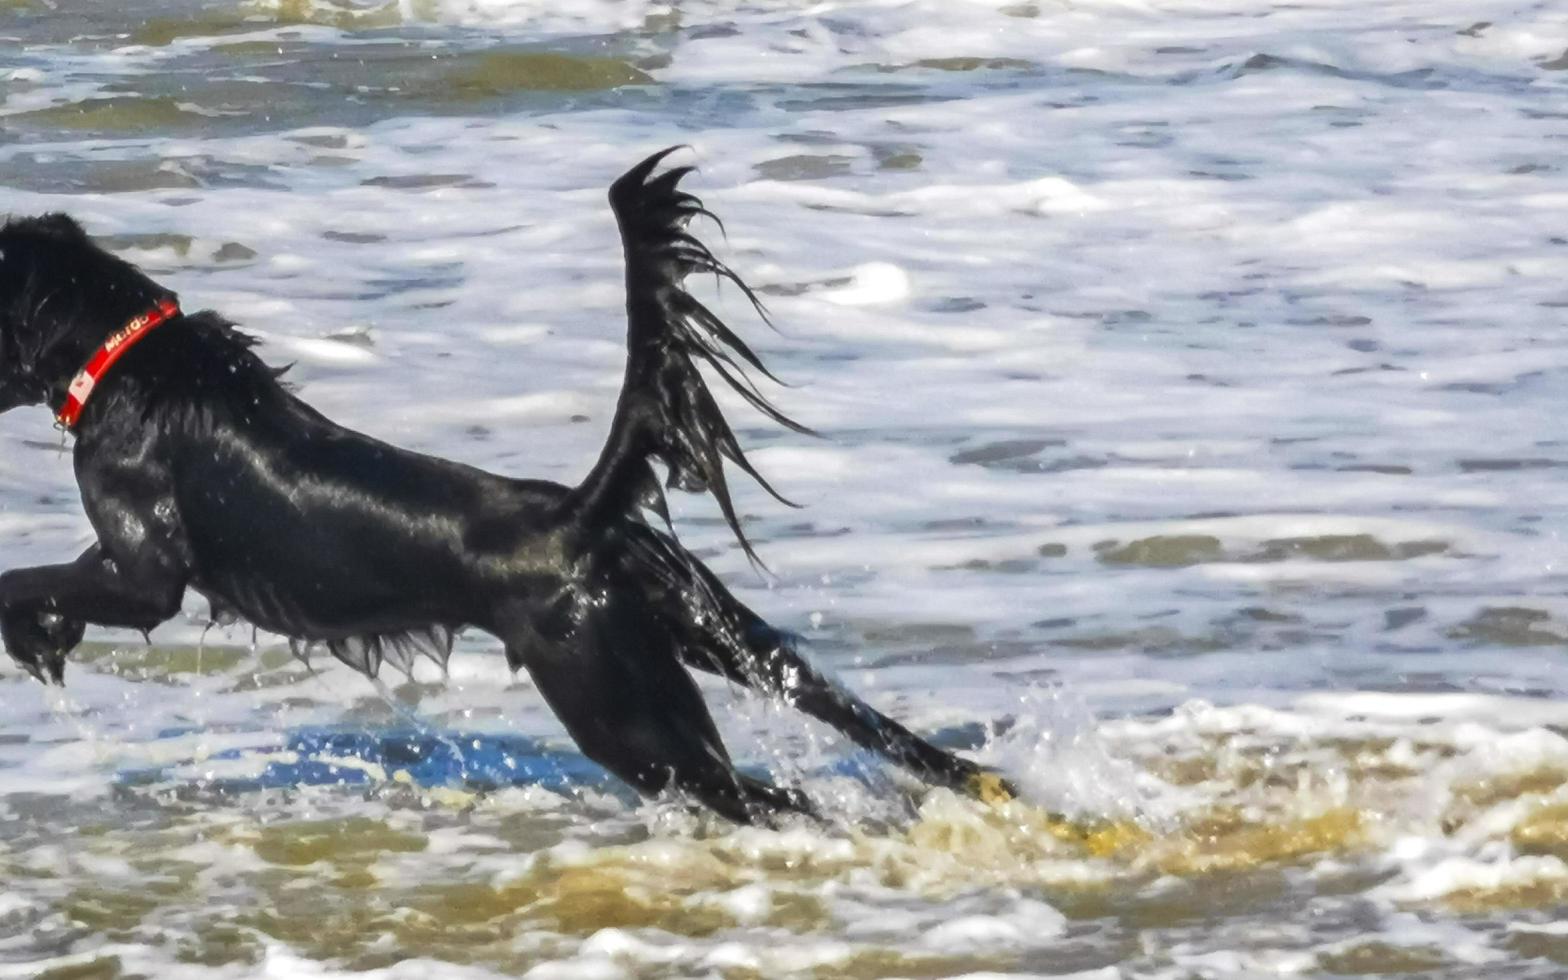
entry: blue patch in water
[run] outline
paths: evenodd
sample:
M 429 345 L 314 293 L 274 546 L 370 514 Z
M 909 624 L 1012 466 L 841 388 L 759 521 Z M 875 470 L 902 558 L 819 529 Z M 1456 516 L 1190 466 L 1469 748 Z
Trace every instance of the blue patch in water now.
M 538 741 L 520 736 L 458 733 L 442 735 L 412 730 L 371 731 L 332 729 L 302 729 L 290 733 L 284 748 L 301 756 L 301 764 L 272 762 L 260 780 L 267 787 L 301 784 L 306 778 L 300 767 L 316 757 L 353 758 L 382 767 L 388 774 L 405 770 L 417 786 L 461 786 L 478 789 L 536 785 L 559 791 L 572 784 L 605 782 L 605 771 L 580 755 L 547 750 Z
M 455 787 L 482 792 L 508 787 L 538 786 L 560 794 L 584 785 L 632 801 L 636 794 L 586 757 L 569 751 L 552 750 L 538 740 L 518 735 L 427 731 L 411 728 L 373 730 L 310 726 L 285 732 L 280 745 L 229 749 L 207 757 L 214 761 L 232 761 L 260 755 L 293 754 L 293 762 L 270 758 L 256 775 L 192 780 L 205 789 L 222 793 L 241 793 L 312 786 L 370 786 L 380 781 L 364 769 L 375 766 L 388 775 L 404 771 L 413 785 L 426 788 Z M 848 777 L 882 792 L 897 792 L 881 761 L 869 753 L 857 751 L 818 767 L 811 775 Z M 120 786 L 145 786 L 173 782 L 172 769 L 196 764 L 195 758 L 155 767 L 121 769 L 113 779 Z M 768 781 L 771 775 L 761 766 L 739 766 L 745 774 Z M 181 727 L 160 732 L 161 737 L 185 737 L 200 729 Z M 366 765 L 342 765 L 343 760 L 356 760 Z
M 304 728 L 286 732 L 283 744 L 263 750 L 252 748 L 231 749 L 211 755 L 214 761 L 238 760 L 260 753 L 294 753 L 298 761 L 269 760 L 263 770 L 255 776 L 204 781 L 210 788 L 232 792 L 324 785 L 368 785 L 374 781 L 361 767 L 340 765 L 336 760 L 353 759 L 381 768 L 387 773 L 406 772 L 415 786 L 458 786 L 481 791 L 511 786 L 539 786 L 559 792 L 573 785 L 601 785 L 610 781 L 604 770 L 581 755 L 549 750 L 538 741 L 520 736 L 465 733 L 434 733 L 412 729 L 364 730 L 330 728 Z M 120 785 L 143 785 L 167 780 L 171 765 L 148 768 L 122 769 L 114 779 Z M 191 729 L 172 729 L 162 735 L 173 737 L 191 734 Z M 173 764 L 186 766 L 196 760 Z

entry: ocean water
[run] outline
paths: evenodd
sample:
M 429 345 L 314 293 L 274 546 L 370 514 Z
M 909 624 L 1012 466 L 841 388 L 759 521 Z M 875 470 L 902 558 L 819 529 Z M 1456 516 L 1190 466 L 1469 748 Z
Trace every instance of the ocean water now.
M 209 628 L 201 599 L 151 637 L 92 631 L 57 692 L 0 664 L 0 978 L 1056 977 L 1131 980 L 1351 975 L 1541 978 L 1568 976 L 1568 443 L 1562 425 L 1568 349 L 1568 7 L 1550 2 L 1176 0 L 755 2 L 440 0 L 339 4 L 294 0 L 0 0 L 0 212 L 66 211 L 183 296 L 239 320 L 328 415 L 392 441 L 507 473 L 575 481 L 605 434 L 624 358 L 618 245 L 603 189 L 640 156 L 672 143 L 729 233 L 699 229 L 769 303 L 775 334 L 729 289 L 705 293 L 790 385 L 776 401 L 825 437 L 810 441 L 727 405 L 757 464 L 803 511 L 743 488 L 738 502 L 772 574 L 752 570 L 705 498 L 675 500 L 679 532 L 739 594 L 885 711 L 1012 774 L 1027 798 L 994 808 L 918 787 L 785 709 L 706 684 L 732 750 L 750 768 L 805 787 L 830 824 L 739 830 L 668 800 L 639 802 L 580 755 L 487 636 L 464 636 L 449 678 L 306 671 L 276 636 Z M 41 409 L 0 419 L 0 538 L 6 567 L 68 559 L 88 541 L 64 445 Z

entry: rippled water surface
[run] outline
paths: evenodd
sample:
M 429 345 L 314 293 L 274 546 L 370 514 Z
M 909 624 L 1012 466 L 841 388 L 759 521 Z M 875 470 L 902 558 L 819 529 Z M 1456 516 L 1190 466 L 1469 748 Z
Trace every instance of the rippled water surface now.
M 206 627 L 201 600 L 152 637 L 93 632 L 57 693 L 0 668 L 0 978 L 1063 976 L 1109 980 L 1340 975 L 1552 978 L 1568 971 L 1568 578 L 1564 566 L 1568 265 L 1568 11 L 1559 3 L 1180 0 L 784 2 L 426 0 L 374 3 L 0 0 L 0 212 L 67 211 L 184 297 L 238 319 L 329 415 L 390 440 L 508 473 L 575 481 L 605 433 L 623 361 L 619 255 L 603 188 L 647 151 L 686 142 L 697 189 L 728 224 L 705 232 L 766 298 L 782 332 L 769 333 L 731 292 L 710 297 L 794 387 L 777 400 L 827 438 L 807 441 L 730 407 L 758 465 L 806 510 L 789 512 L 748 490 L 740 502 L 773 576 L 751 570 L 705 499 L 677 500 L 679 532 L 749 601 L 885 710 L 1016 776 L 1028 799 L 994 808 L 924 791 L 786 711 L 710 685 L 730 746 L 748 766 L 806 787 L 833 825 L 738 830 L 674 802 L 640 803 L 581 756 L 487 636 L 464 636 L 449 680 L 306 671 L 276 637 Z M 40 409 L 0 421 L 0 533 L 5 567 L 66 559 L 89 537 L 61 442 Z

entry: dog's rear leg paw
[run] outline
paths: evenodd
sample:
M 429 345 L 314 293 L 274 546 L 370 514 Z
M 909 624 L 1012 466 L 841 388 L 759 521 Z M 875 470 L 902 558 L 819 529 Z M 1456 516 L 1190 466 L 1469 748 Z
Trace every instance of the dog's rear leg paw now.
M 992 805 L 997 805 L 1011 801 L 1019 796 L 1018 788 L 1014 783 L 992 770 L 981 770 L 968 777 L 964 787 L 968 794 L 981 802 Z
M 824 818 L 806 794 L 797 788 L 776 786 L 742 776 L 741 781 L 747 800 L 747 810 L 753 822 L 763 826 L 778 827 L 783 814 L 798 814 L 820 823 Z
M 1016 784 L 994 769 L 955 755 L 949 757 L 951 764 L 942 781 L 953 789 L 987 805 L 999 805 L 1018 798 L 1020 793 Z

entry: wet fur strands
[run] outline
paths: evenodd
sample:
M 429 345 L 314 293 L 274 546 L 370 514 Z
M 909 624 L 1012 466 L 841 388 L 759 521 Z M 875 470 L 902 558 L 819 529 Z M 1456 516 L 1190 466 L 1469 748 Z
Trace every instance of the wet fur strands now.
M 299 657 L 320 650 L 373 677 L 386 662 L 407 672 L 419 655 L 445 666 L 455 633 L 470 626 L 497 636 L 513 669 L 524 669 L 585 754 L 644 794 L 676 789 L 735 821 L 812 808 L 800 793 L 737 773 L 688 669 L 712 672 L 790 703 L 928 781 L 986 797 L 1010 792 L 992 773 L 928 743 L 823 676 L 777 631 L 734 597 L 673 535 L 653 461 L 664 464 L 670 488 L 711 492 L 749 557 L 756 559 L 730 500 L 726 461 L 760 482 L 697 367 L 705 363 L 753 407 L 792 430 L 804 431 L 761 396 L 746 372 L 768 373 L 755 352 L 681 285 L 694 272 L 726 277 L 756 303 L 750 289 L 686 229 L 706 209 L 678 186 L 689 168 L 657 170 L 667 151 L 644 160 L 614 183 L 610 192 L 627 262 L 628 357 L 624 384 L 604 451 L 579 486 L 512 478 L 396 448 L 335 424 L 300 400 L 256 354 L 252 340 L 215 312 L 178 313 L 139 337 L 94 385 L 75 425 L 74 465 L 85 508 L 98 540 L 73 562 L 0 573 L 0 635 L 11 658 L 40 680 L 62 680 L 65 659 L 88 623 L 149 630 L 177 613 L 187 587 L 207 597 L 217 617 L 240 618 L 289 638 Z M 94 243 L 72 219 L 55 213 L 0 226 L 0 411 L 30 404 L 60 410 L 83 365 L 138 317 L 176 301 L 174 294 Z

